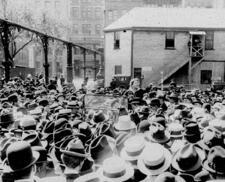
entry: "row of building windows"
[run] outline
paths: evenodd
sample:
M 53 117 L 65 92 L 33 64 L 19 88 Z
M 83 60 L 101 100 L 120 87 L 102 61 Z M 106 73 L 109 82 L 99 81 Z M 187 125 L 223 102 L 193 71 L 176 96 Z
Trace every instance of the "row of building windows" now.
M 211 84 L 212 82 L 212 70 L 201 70 L 200 75 L 200 80 L 201 84 Z M 114 75 L 121 75 L 122 73 L 122 65 L 115 65 L 114 68 Z M 138 77 L 138 75 L 141 75 L 142 69 L 143 68 L 134 68 L 134 73 L 137 73 L 135 74 L 136 76 L 134 77 Z M 138 73 L 140 74 L 137 74 Z
M 120 17 L 126 13 L 127 13 L 128 10 L 110 10 L 107 12 L 107 16 L 108 20 L 116 20 Z
M 82 24 L 81 28 L 80 30 L 80 26 L 77 24 L 73 24 L 72 33 L 75 34 L 79 34 L 81 33 L 86 35 L 90 35 L 94 34 L 97 35 L 101 35 L 102 31 L 102 26 L 100 24 L 96 24 L 94 28 L 93 26 L 93 29 L 91 24 Z
M 72 5 L 76 5 L 80 3 L 97 3 L 95 4 L 100 3 L 101 3 L 105 0 L 72 0 L 70 1 Z
M 166 32 L 165 35 L 165 48 L 168 49 L 174 49 L 175 47 L 175 32 Z M 210 31 L 206 33 L 205 40 L 205 49 L 208 50 L 212 50 L 214 45 L 214 32 Z M 119 49 L 120 47 L 120 32 L 114 32 L 114 49 Z
M 92 19 L 99 18 L 103 17 L 103 13 L 102 8 L 98 7 L 93 7 L 95 8 L 91 7 L 83 8 L 75 7 L 71 7 L 71 12 L 70 16 L 72 19 L 76 19 L 80 18 L 85 19 Z

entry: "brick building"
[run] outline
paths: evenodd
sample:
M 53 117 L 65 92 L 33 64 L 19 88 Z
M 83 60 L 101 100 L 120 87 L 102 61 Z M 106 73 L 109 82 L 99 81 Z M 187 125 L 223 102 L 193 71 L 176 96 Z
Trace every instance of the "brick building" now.
M 71 0 L 69 6 L 71 26 L 71 31 L 70 38 L 72 41 L 89 48 L 97 50 L 101 50 L 103 47 L 103 42 L 104 14 L 104 7 L 105 5 L 104 0 Z M 76 77 L 83 77 L 84 75 L 90 78 L 95 78 L 100 65 L 100 57 L 98 56 L 96 57 L 96 61 L 94 61 L 94 55 L 89 53 L 90 52 L 85 52 L 85 57 L 86 61 L 84 61 L 84 54 L 83 50 L 75 49 L 74 52 L 74 68 Z
M 161 83 L 162 79 L 166 84 L 172 79 L 181 84 L 189 84 L 203 88 L 209 86 L 212 82 L 217 80 L 225 82 L 225 24 L 224 20 L 225 14 L 223 10 L 205 9 L 169 8 L 135 8 L 112 24 L 105 28 L 105 85 L 108 86 L 114 75 L 121 75 L 135 77 L 143 77 L 143 86 L 152 83 Z

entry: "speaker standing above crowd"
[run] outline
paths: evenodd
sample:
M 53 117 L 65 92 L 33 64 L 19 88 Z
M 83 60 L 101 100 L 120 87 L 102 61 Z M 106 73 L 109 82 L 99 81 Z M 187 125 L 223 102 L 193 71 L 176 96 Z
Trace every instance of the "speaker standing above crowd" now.
M 85 86 L 78 90 L 68 85 L 63 81 L 51 80 L 49 85 L 45 85 L 41 77 L 23 79 L 14 78 L 9 82 L 4 84 L 0 92 L 0 174 L 3 182 L 42 181 L 65 181 L 86 182 L 91 181 L 112 182 L 136 182 L 140 181 L 147 182 L 200 182 L 225 179 L 225 92 L 210 89 L 204 90 L 193 90 L 189 91 L 173 82 L 163 91 L 151 84 L 146 88 L 140 88 L 140 81 L 136 79 L 131 80 L 128 90 L 122 87 L 114 88 L 109 87 L 105 88 L 99 87 L 88 92 L 96 96 L 117 97 L 127 99 L 128 103 L 127 107 L 121 105 L 116 112 L 95 108 L 86 108 L 84 98 L 87 92 Z M 118 116 L 114 116 L 117 112 Z

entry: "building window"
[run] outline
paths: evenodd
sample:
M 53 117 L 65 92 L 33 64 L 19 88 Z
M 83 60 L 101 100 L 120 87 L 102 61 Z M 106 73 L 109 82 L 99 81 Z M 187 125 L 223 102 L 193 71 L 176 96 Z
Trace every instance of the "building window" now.
M 115 65 L 115 75 L 122 74 L 122 66 L 120 65 Z
M 82 31 L 85 35 L 86 34 L 90 35 L 91 33 L 91 25 L 89 24 L 83 24 L 82 27 Z
M 95 27 L 95 31 L 96 35 L 100 35 L 101 33 L 101 25 L 99 24 L 98 23 Z
M 120 33 L 118 32 L 114 32 L 114 49 L 119 49 L 120 47 Z
M 114 12 L 110 11 L 108 13 L 108 18 L 109 20 L 113 20 L 113 13 Z
M 77 24 L 73 24 L 72 31 L 73 34 L 79 34 L 79 26 Z
M 92 9 L 91 8 L 87 8 L 87 17 L 90 18 L 92 17 Z
M 101 16 L 101 8 L 97 7 L 96 9 L 95 7 L 95 18 L 100 18 Z
M 81 12 L 82 19 L 86 19 L 87 17 L 87 9 L 82 9 Z
M 175 46 L 175 33 L 173 32 L 166 32 L 166 39 L 165 46 L 167 49 L 171 49 L 172 47 L 172 50 Z
M 206 32 L 205 45 L 205 49 L 208 50 L 212 50 L 214 46 L 214 32 Z
M 211 84 L 212 82 L 212 70 L 201 70 L 201 84 Z
M 79 18 L 79 8 L 77 7 L 71 7 L 71 18 Z
M 113 20 L 117 20 L 118 18 L 118 12 L 119 11 L 115 10 L 113 12 Z

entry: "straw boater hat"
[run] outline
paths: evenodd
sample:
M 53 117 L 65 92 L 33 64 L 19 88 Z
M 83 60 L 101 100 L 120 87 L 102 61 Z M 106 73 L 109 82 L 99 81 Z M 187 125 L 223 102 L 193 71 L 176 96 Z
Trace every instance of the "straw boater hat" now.
M 156 143 L 149 143 L 148 145 L 147 143 L 139 159 L 138 160 L 138 165 L 137 163 L 138 168 L 143 174 L 150 175 L 158 175 L 165 171 L 170 167 L 171 161 L 171 153 L 165 148 L 161 145 Z
M 123 115 L 125 116 L 120 116 L 118 120 L 118 121 L 114 126 L 115 131 L 125 131 L 123 132 L 129 131 L 135 129 L 136 129 L 136 124 L 133 122 L 131 120 L 129 115 Z
M 171 138 L 176 138 L 174 139 L 178 138 L 182 138 L 183 137 L 184 127 L 179 123 L 170 123 L 168 126 L 168 128 L 170 135 Z
M 102 166 L 97 172 L 99 176 L 99 177 L 102 181 L 113 182 L 121 182 L 126 181 L 132 178 L 134 174 L 134 169 L 127 163 L 122 159 L 116 156 L 114 156 L 109 158 L 104 161 Z
M 143 135 L 136 135 L 127 139 L 124 143 L 124 147 L 121 152 L 120 154 L 121 158 L 125 159 L 127 161 L 131 162 L 132 164 L 136 162 L 141 154 L 144 148 L 146 143 Z

